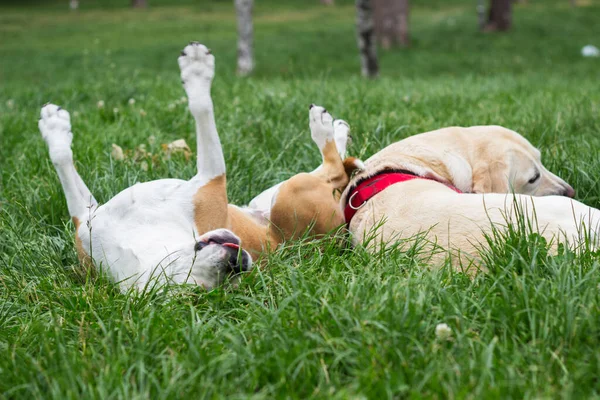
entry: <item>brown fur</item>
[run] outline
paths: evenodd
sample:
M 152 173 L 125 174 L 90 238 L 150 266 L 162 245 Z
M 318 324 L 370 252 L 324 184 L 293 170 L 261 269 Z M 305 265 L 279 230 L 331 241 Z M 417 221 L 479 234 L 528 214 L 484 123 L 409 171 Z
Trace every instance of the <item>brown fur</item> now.
M 324 234 L 343 224 L 344 222 L 343 214 L 335 193 L 336 186 L 315 175 L 305 173 L 296 175 L 281 186 L 274 205 L 271 211 L 271 223 L 280 230 L 274 232 L 279 242 L 286 240 L 297 238 L 307 232 L 308 228 L 311 227 L 310 233 L 315 235 Z
M 200 235 L 212 230 L 228 226 L 228 201 L 226 189 L 226 178 L 224 174 L 213 179 L 199 189 L 193 197 L 194 213 L 194 219 L 196 228 Z
M 92 259 L 87 254 L 84 249 L 82 243 L 81 239 L 78 234 L 78 231 L 81 224 L 80 220 L 76 217 L 72 216 L 72 220 L 75 227 L 75 244 L 76 250 L 80 264 L 82 265 L 85 270 L 92 269 L 93 265 Z
M 240 237 L 243 246 L 254 258 L 277 247 L 283 241 L 300 237 L 310 229 L 310 234 L 321 235 L 330 232 L 344 223 L 343 213 L 339 203 L 339 197 L 357 166 L 356 158 L 348 158 L 342 162 L 334 141 L 328 141 L 323 150 L 323 169 L 311 174 L 303 173 L 294 176 L 281 186 L 272 209 L 269 223 L 263 225 L 235 206 L 227 206 L 226 183 L 225 175 L 215 178 L 198 190 L 194 198 L 194 208 L 196 228 L 200 234 L 219 228 L 228 228 Z
M 279 242 L 274 240 L 273 234 L 269 234 L 271 226 L 260 224 L 250 216 L 235 206 L 228 205 L 228 223 L 226 227 L 240 237 L 243 247 L 249 252 L 254 259 L 264 252 L 275 248 Z

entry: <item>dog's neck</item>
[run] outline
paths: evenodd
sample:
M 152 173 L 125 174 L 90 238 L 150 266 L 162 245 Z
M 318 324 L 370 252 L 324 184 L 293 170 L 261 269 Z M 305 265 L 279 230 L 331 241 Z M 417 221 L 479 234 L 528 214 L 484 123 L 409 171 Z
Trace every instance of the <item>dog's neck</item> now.
M 393 171 L 406 171 L 419 176 L 435 180 L 445 184 L 454 186 L 466 193 L 471 192 L 472 186 L 472 168 L 468 154 L 463 154 L 460 149 L 453 148 L 443 152 L 435 152 L 428 148 L 419 146 L 400 146 L 401 142 L 391 145 L 379 152 L 376 157 L 372 157 L 365 162 L 366 167 L 364 172 L 355 175 L 346 189 L 345 194 L 358 182 L 386 170 Z

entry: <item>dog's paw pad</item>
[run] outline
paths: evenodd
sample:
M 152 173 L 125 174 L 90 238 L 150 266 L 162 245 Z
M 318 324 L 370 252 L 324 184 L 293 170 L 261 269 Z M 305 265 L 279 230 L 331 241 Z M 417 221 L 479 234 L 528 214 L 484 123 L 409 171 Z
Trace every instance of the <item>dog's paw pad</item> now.
M 54 162 L 70 154 L 70 149 L 73 137 L 71 131 L 70 117 L 69 112 L 56 105 L 52 104 L 47 104 L 41 109 L 40 118 L 38 125 L 42 136 L 49 148 L 51 157 Z
M 215 60 L 209 49 L 205 46 L 197 42 L 192 42 L 184 48 L 179 57 L 178 60 L 181 72 L 181 77 L 185 85 L 189 80 L 199 79 L 210 82 L 214 76 L 214 72 Z
M 325 108 L 315 105 L 311 105 L 309 112 L 309 122 L 312 138 L 321 149 L 327 141 L 333 140 L 334 136 L 334 131 L 333 118 L 327 111 Z

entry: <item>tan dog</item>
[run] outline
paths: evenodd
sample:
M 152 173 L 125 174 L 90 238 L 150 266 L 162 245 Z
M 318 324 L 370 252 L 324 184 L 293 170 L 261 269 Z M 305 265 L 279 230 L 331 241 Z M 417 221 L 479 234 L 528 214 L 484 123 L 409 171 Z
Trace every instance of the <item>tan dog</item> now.
M 352 179 L 341 198 L 354 243 L 389 244 L 400 240 L 424 238 L 430 249 L 439 248 L 452 251 L 455 263 L 477 259 L 479 249 L 485 247 L 485 234 L 491 234 L 493 227 L 502 230 L 508 222 L 515 223 L 521 214 L 525 216 L 541 234 L 555 246 L 558 241 L 567 241 L 573 246 L 582 245 L 587 237 L 592 247 L 597 246 L 600 235 L 600 212 L 568 197 L 574 197 L 574 189 L 542 165 L 539 152 L 525 138 L 513 131 L 497 126 L 478 126 L 467 128 L 446 128 L 414 136 L 393 144 L 375 154 L 365 162 L 365 169 Z M 383 184 L 380 180 L 394 178 L 404 172 L 403 183 L 394 183 L 379 191 L 376 187 Z M 447 256 L 446 251 L 437 255 L 438 262 Z M 391 171 L 391 176 L 380 175 Z M 428 179 L 411 179 L 415 176 Z
M 164 179 L 135 185 L 124 190 L 104 205 L 99 205 L 75 169 L 71 147 L 72 136 L 69 113 L 54 105 L 47 105 L 42 109 L 39 127 L 64 190 L 68 207 L 76 228 L 76 244 L 81 263 L 91 263 L 107 271 L 125 289 L 132 286 L 140 288 L 155 282 L 195 283 L 211 289 L 230 275 L 251 269 L 252 257 L 272 249 L 285 240 L 304 234 L 309 228 L 313 234 L 325 234 L 344 223 L 338 192 L 347 185 L 350 173 L 360 164 L 353 159 L 347 159 L 344 164 L 339 153 L 344 153 L 348 130 L 346 122 L 336 121 L 321 107 L 311 106 L 309 113 L 311 135 L 323 155 L 323 165 L 311 174 L 298 174 L 280 187 L 269 210 L 270 221 L 256 216 L 256 212 L 227 204 L 225 163 L 215 122 L 210 91 L 214 70 L 214 58 L 205 46 L 195 42 L 186 47 L 179 58 L 182 81 L 188 97 L 189 108 L 196 122 L 198 174 L 190 180 Z M 335 142 L 344 147 L 339 152 Z

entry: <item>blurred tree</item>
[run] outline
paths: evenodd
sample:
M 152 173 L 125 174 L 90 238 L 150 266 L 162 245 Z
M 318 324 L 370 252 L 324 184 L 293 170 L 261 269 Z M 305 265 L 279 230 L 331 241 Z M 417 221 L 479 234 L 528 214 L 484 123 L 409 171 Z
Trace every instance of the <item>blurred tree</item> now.
M 321 0 L 321 3 L 325 5 L 332 5 L 334 4 L 334 0 Z
M 511 0 L 491 0 L 489 13 L 487 22 L 484 28 L 484 31 L 505 31 L 510 29 L 512 22 L 512 9 Z
M 69 5 L 70 9 L 73 10 L 77 10 L 79 7 L 79 1 L 77 0 L 70 0 Z
M 147 6 L 147 0 L 132 0 L 131 2 L 131 6 L 134 8 L 146 8 Z
M 372 0 L 374 11 L 374 25 L 376 37 L 383 48 L 388 49 L 395 45 L 409 46 L 409 28 L 408 24 L 409 8 L 409 0 Z
M 377 77 L 379 70 L 376 49 L 376 42 L 374 32 L 373 10 L 371 0 L 356 0 L 357 20 L 357 39 L 361 63 L 361 71 L 363 76 L 372 78 Z
M 486 11 L 485 0 L 478 0 L 477 7 L 478 20 L 479 28 L 482 30 L 486 29 L 485 28 L 486 23 L 487 19 L 485 13 L 486 15 Z
M 243 76 L 251 73 L 254 67 L 253 52 L 253 25 L 252 18 L 253 0 L 235 0 L 235 5 L 237 17 L 238 39 L 237 56 L 237 70 L 238 74 Z

